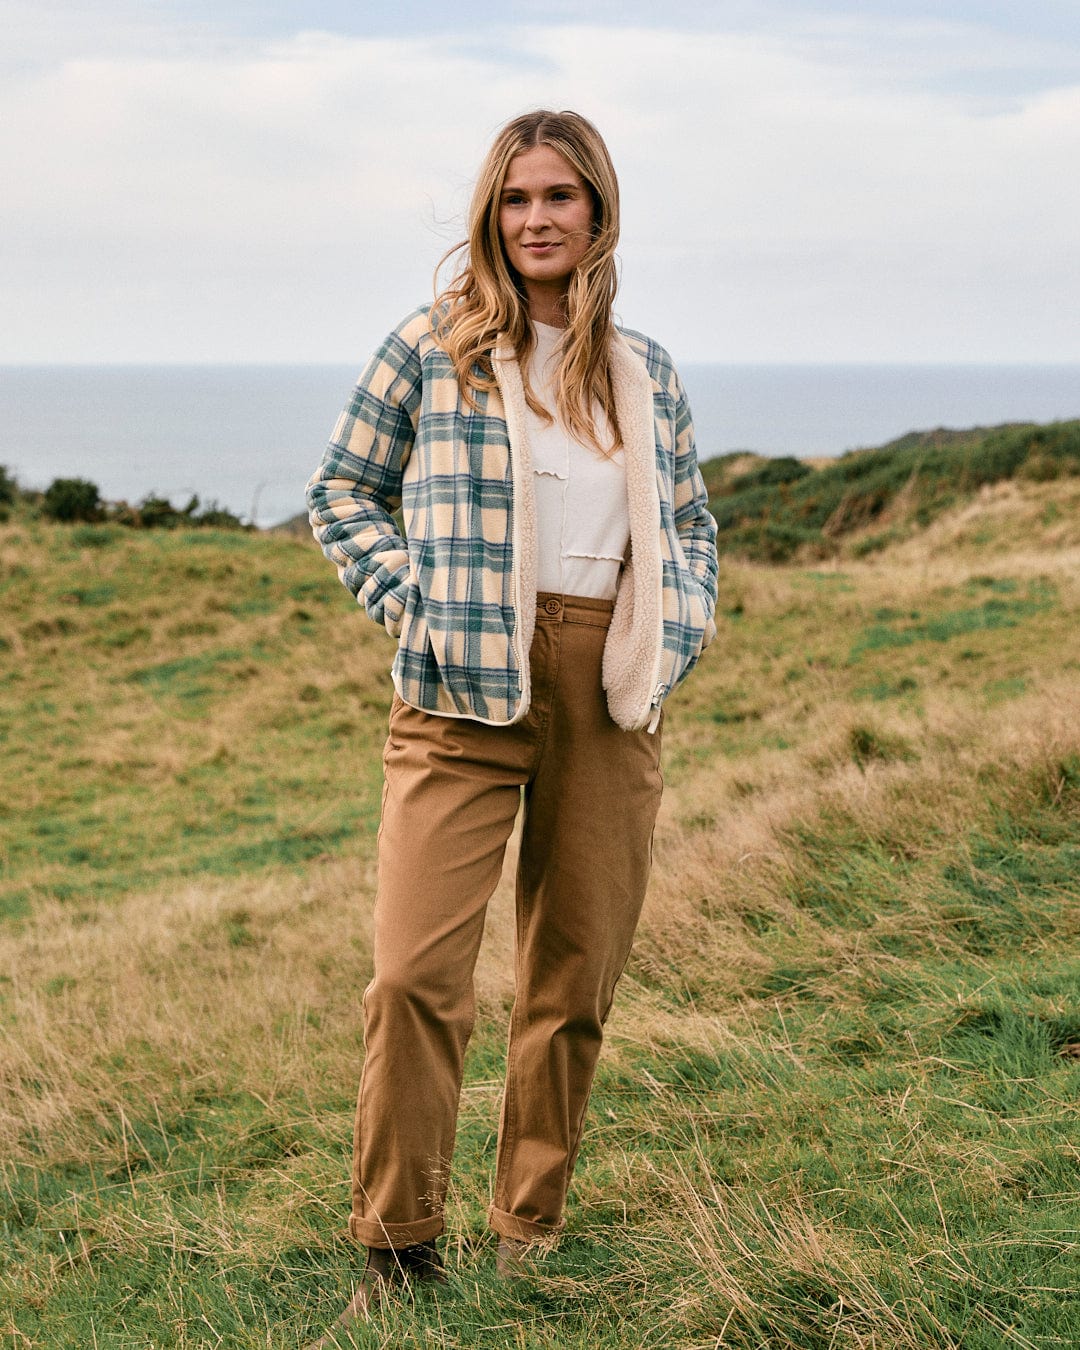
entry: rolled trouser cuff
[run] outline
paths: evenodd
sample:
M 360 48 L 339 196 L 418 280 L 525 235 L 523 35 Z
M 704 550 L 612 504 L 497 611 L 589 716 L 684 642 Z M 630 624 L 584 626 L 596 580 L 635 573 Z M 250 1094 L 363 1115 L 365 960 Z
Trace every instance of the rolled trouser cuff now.
M 349 1232 L 353 1239 L 367 1247 L 398 1250 L 428 1241 L 442 1234 L 446 1225 L 442 1216 L 436 1216 L 420 1221 L 402 1224 L 384 1224 L 376 1219 L 366 1219 L 354 1214 L 349 1218 Z
M 492 1205 L 488 1211 L 489 1226 L 502 1237 L 517 1241 L 534 1242 L 553 1238 L 561 1232 L 564 1226 L 564 1221 L 554 1224 L 542 1224 L 507 1213 Z

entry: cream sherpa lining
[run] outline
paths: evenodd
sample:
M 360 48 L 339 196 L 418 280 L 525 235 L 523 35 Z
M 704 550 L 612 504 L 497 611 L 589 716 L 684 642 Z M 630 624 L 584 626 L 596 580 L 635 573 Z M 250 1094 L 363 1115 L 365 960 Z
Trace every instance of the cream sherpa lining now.
M 532 457 L 526 429 L 526 400 L 519 366 L 512 348 L 501 347 L 494 352 L 493 369 L 500 389 L 510 448 L 512 491 L 514 572 L 516 621 L 514 644 L 521 680 L 521 692 L 517 709 L 509 723 L 518 722 L 527 714 L 531 699 L 530 670 L 530 653 L 536 618 L 536 545 L 535 499 L 532 478 Z
M 660 552 L 660 507 L 657 483 L 652 379 L 645 364 L 618 333 L 612 346 L 612 382 L 618 422 L 624 445 L 630 529 L 630 557 L 622 571 L 603 658 L 602 677 L 611 717 L 624 730 L 638 730 L 649 722 L 662 655 L 663 628 L 662 571 Z M 520 371 L 513 351 L 503 346 L 495 353 L 494 368 L 502 399 L 509 440 L 513 491 L 517 632 L 515 647 L 522 674 L 522 696 L 512 722 L 526 715 L 530 703 L 529 656 L 535 624 L 536 582 L 536 529 L 531 454 L 526 429 L 526 403 Z
M 657 481 L 652 379 L 643 361 L 617 333 L 612 348 L 611 376 L 619 426 L 624 444 L 630 529 L 630 556 L 621 574 L 613 615 L 604 651 L 602 677 L 611 717 L 624 730 L 639 730 L 649 722 L 662 656 L 663 630 L 663 577 L 660 550 L 660 505 Z

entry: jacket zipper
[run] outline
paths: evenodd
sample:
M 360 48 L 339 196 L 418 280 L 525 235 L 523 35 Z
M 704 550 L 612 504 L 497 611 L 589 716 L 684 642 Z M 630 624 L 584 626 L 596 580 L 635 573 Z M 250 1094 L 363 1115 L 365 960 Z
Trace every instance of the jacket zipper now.
M 651 705 L 651 714 L 645 730 L 650 734 L 654 734 L 658 726 L 662 710 L 662 704 L 666 689 L 666 685 L 658 684 L 653 692 Z
M 506 405 L 506 393 L 498 379 L 498 370 L 496 366 L 496 378 L 504 405 L 504 418 L 507 428 L 507 439 L 511 470 L 512 553 L 513 601 L 515 619 L 512 648 L 518 663 L 518 677 L 519 699 L 509 723 L 516 721 L 522 712 L 522 707 L 527 691 L 527 672 L 521 638 L 523 620 L 521 590 L 521 549 L 520 526 L 521 499 L 523 488 L 521 481 L 519 457 L 515 452 Z
M 649 715 L 646 727 L 647 734 L 654 734 L 659 723 L 662 702 L 667 690 L 667 685 L 659 681 L 659 677 L 664 655 L 664 595 L 662 555 L 658 560 L 660 564 L 657 591 L 658 621 L 656 638 L 657 648 L 653 672 L 654 685 L 649 706 Z M 659 488 L 655 484 L 655 469 L 652 481 L 659 498 Z M 656 545 L 659 553 L 659 537 Z

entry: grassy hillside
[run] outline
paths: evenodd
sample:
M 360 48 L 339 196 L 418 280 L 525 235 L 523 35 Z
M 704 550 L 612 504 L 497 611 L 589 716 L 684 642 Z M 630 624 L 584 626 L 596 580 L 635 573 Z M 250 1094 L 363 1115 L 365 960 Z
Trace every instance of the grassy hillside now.
M 506 880 L 491 905 L 450 1202 L 447 1291 L 391 1308 L 354 1343 L 390 1347 L 790 1347 L 795 1350 L 1057 1347 L 1080 1343 L 1080 1195 L 1080 478 L 1000 480 L 881 549 L 800 565 L 724 562 L 717 642 L 671 705 L 665 728 L 666 789 L 646 917 L 610 1026 L 563 1241 L 535 1283 L 499 1287 L 484 1226 L 511 977 L 512 895 Z M 53 525 L 15 519 L 0 527 L 0 914 L 0 1330 L 14 1347 L 297 1347 L 323 1327 L 349 1295 L 359 1264 L 344 1234 L 352 1105 L 361 1054 L 360 997 L 370 972 L 370 910 L 391 643 L 359 615 L 312 543 L 283 536 Z
M 705 462 L 703 469 L 722 551 L 764 561 L 785 561 L 797 556 L 863 556 L 897 541 L 973 496 L 981 488 L 1008 480 L 1050 481 L 1080 473 L 1080 420 L 1043 425 L 1020 424 L 960 431 L 941 430 L 911 433 L 881 447 L 853 452 L 816 467 L 792 458 L 767 459 L 738 453 Z

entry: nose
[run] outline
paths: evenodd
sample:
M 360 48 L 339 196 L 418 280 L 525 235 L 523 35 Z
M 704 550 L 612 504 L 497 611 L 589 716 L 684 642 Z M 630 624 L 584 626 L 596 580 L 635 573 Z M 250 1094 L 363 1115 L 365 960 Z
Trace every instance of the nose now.
M 549 222 L 547 204 L 541 197 L 530 201 L 526 216 L 526 225 L 529 230 L 536 231 L 542 230 Z

